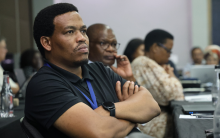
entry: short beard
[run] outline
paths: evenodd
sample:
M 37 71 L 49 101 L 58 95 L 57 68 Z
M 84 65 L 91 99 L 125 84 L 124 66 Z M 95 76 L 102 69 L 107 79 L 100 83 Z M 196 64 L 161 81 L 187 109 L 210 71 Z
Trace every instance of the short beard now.
M 84 64 L 88 64 L 88 59 L 83 59 L 85 60 L 77 61 L 73 63 L 74 67 L 78 67 L 84 65 Z

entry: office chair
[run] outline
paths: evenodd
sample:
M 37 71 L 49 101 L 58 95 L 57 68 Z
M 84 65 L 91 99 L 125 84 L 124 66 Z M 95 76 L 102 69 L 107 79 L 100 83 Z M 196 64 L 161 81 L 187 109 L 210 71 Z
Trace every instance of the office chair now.
M 22 128 L 22 129 L 26 135 L 27 137 L 28 138 L 43 138 L 43 137 L 38 130 L 25 119 L 25 117 L 22 117 L 20 120 L 20 124 Z

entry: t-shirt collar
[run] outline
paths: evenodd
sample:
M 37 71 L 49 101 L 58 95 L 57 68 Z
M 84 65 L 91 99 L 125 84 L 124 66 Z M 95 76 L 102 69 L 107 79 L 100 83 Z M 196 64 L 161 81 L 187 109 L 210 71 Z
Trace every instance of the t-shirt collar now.
M 70 81 L 73 83 L 77 83 L 79 81 L 84 81 L 84 79 L 93 80 L 93 78 L 90 74 L 88 68 L 84 65 L 81 66 L 82 70 L 82 74 L 83 78 L 82 79 L 76 75 L 72 73 L 57 66 L 44 59 L 44 61 L 50 65 L 53 69 L 57 71 Z

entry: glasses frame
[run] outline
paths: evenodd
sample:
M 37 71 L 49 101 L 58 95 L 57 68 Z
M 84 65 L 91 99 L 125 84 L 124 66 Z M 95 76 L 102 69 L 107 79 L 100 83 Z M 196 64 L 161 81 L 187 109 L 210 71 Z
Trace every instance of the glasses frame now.
M 171 54 L 173 52 L 171 50 L 166 47 L 162 44 L 160 43 L 158 43 L 156 44 L 166 50 L 167 53 Z
M 119 46 L 114 47 L 112 46 L 113 43 L 110 44 L 109 42 L 95 42 L 89 41 L 93 43 L 97 43 L 105 50 L 110 47 L 108 46 L 111 45 L 111 47 L 115 49 L 116 50 L 118 50 L 120 46 L 120 43 L 115 43 Z M 103 47 L 104 45 L 100 43 L 106 43 L 106 48 Z

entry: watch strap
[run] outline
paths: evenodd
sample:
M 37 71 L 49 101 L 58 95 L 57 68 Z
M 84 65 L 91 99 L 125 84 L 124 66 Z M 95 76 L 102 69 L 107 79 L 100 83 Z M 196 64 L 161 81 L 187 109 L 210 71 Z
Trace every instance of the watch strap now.
M 113 109 L 111 109 L 110 112 L 110 116 L 115 117 L 115 108 Z

